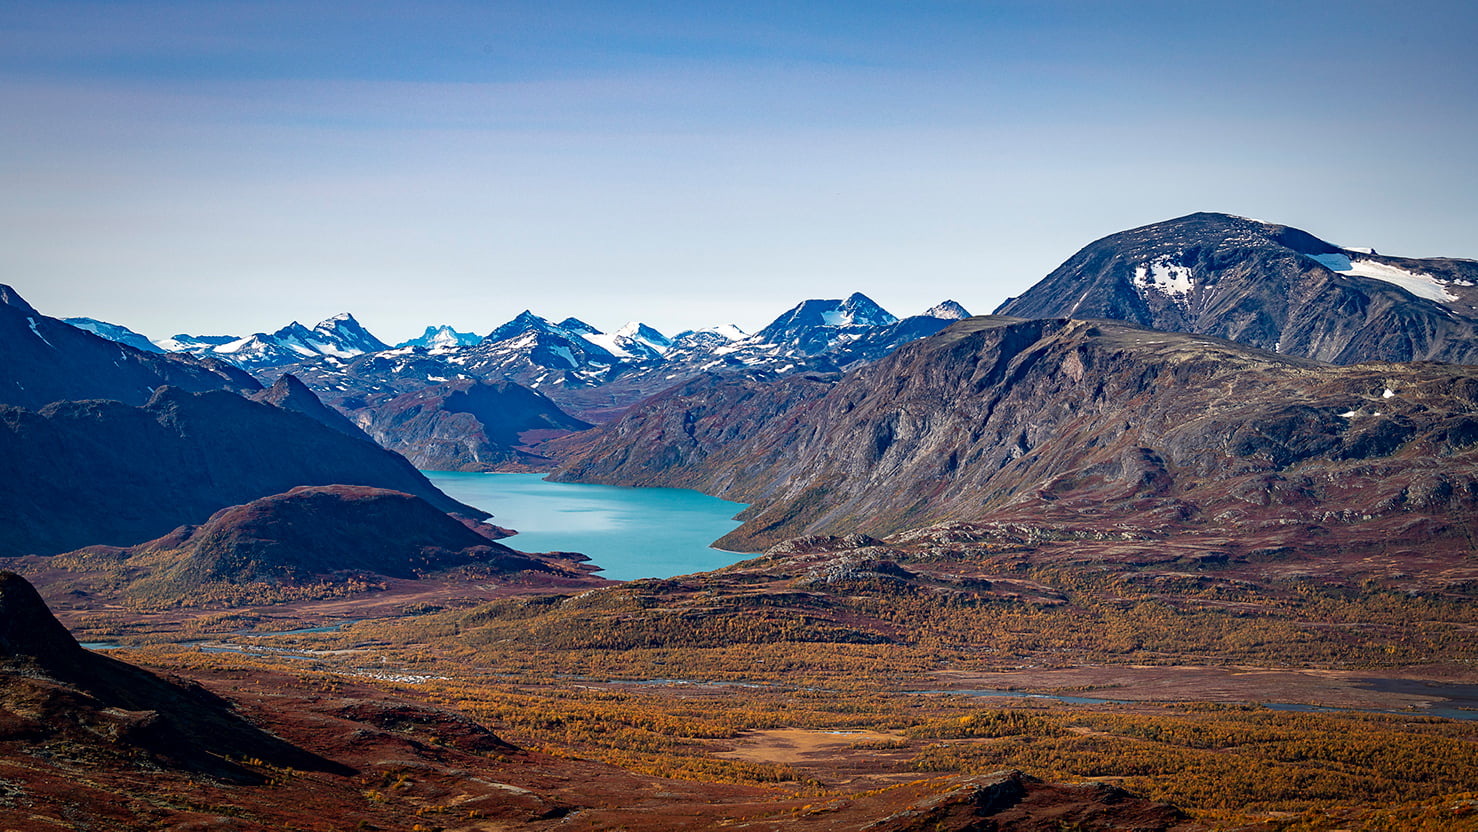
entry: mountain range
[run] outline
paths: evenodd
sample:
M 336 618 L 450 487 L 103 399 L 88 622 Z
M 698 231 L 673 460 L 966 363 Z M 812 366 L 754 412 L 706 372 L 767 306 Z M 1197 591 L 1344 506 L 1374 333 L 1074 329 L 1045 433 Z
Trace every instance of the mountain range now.
M 343 313 L 320 322 L 310 329 L 295 321 L 272 333 L 258 333 L 245 337 L 176 335 L 153 343 L 163 351 L 215 357 L 250 371 L 285 365 L 320 356 L 343 358 L 390 349 L 387 345 L 371 334 L 351 314 Z

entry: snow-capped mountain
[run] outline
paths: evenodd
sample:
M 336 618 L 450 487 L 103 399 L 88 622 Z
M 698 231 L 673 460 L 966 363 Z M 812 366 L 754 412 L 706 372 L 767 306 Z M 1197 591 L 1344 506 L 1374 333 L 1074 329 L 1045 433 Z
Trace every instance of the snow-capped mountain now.
M 580 333 L 583 338 L 601 347 L 618 358 L 637 361 L 650 361 L 659 360 L 672 347 L 672 340 L 645 324 L 638 322 L 630 322 L 611 334 L 601 332 L 591 327 Z
M 421 336 L 401 342 L 395 347 L 422 347 L 432 350 L 445 350 L 457 347 L 468 346 L 476 344 L 482 340 L 482 336 L 472 333 L 459 332 L 449 325 L 427 326 L 424 332 Z
M 188 353 L 198 355 L 209 353 L 213 348 L 241 340 L 241 336 L 227 335 L 214 336 L 210 335 L 193 335 L 180 333 L 166 338 L 154 340 L 154 345 L 163 351 L 169 353 Z
M 970 317 L 970 313 L 960 304 L 953 300 L 946 300 L 924 312 L 922 317 L 930 317 L 945 320 L 962 320 Z
M 537 386 L 550 378 L 550 373 L 561 374 L 569 372 L 600 374 L 619 361 L 618 357 L 578 333 L 525 310 L 513 319 L 496 328 L 478 344 L 461 350 L 451 361 L 483 377 L 497 375 Z
M 1295 228 L 1220 213 L 1199 213 L 1111 235 L 1087 246 L 1018 298 L 1009 299 L 996 313 L 1029 318 L 1067 317 L 1120 319 L 1162 330 L 1219 336 L 1275 352 L 1344 364 L 1372 361 L 1436 360 L 1457 363 L 1478 363 L 1478 262 L 1446 258 L 1401 258 L 1341 247 Z
M 166 351 L 152 343 L 146 336 L 126 327 L 86 317 L 64 318 L 66 323 L 112 341 L 123 344 L 146 352 L 161 353 Z
M 934 332 L 967 313 L 954 302 L 942 303 L 928 314 L 900 320 L 860 293 L 841 300 L 810 300 L 787 311 L 757 335 L 748 335 L 732 324 L 685 331 L 672 338 L 641 322 L 632 322 L 609 334 L 579 318 L 567 317 L 555 323 L 527 309 L 494 329 L 476 344 L 406 343 L 396 349 L 353 357 L 315 356 L 285 367 L 329 401 L 367 407 L 387 396 L 404 394 L 428 385 L 464 380 L 513 381 L 543 393 L 571 412 L 590 421 L 604 419 L 643 398 L 699 374 L 769 370 L 783 373 L 803 370 L 836 371 L 879 357 L 902 343 Z
M 323 353 L 342 357 L 389 349 L 388 345 L 373 335 L 366 329 L 349 313 L 340 313 L 315 325 L 312 332 L 316 337 L 307 343 L 317 348 Z
M 775 345 L 780 353 L 790 356 L 807 356 L 819 354 L 836 345 L 839 340 L 849 340 L 867 330 L 897 323 L 898 319 L 861 293 L 854 293 L 844 300 L 805 300 L 756 333 L 750 340 L 757 344 Z
M 388 345 L 371 334 L 351 314 L 343 313 L 320 322 L 310 329 L 295 321 L 272 333 L 257 333 L 246 337 L 177 335 L 154 343 L 166 352 L 186 352 L 199 356 L 213 356 L 251 371 L 291 364 L 309 359 L 326 356 L 342 359 L 389 349 Z

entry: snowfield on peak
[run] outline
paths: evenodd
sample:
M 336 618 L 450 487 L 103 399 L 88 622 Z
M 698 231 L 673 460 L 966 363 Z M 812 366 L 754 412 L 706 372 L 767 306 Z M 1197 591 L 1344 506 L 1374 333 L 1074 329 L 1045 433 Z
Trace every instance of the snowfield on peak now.
M 1441 303 L 1448 303 L 1458 300 L 1457 296 L 1446 290 L 1442 282 L 1427 274 L 1411 272 L 1397 267 L 1370 260 L 1353 260 L 1346 254 L 1331 254 L 1307 255 L 1335 273 L 1375 279 L 1395 285 L 1418 297 Z

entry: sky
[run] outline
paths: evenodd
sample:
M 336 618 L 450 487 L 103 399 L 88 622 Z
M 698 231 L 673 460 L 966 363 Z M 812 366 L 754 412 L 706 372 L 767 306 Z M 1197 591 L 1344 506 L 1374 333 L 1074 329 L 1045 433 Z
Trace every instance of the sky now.
M 246 334 L 350 312 L 385 341 L 405 340 L 433 323 L 484 334 L 526 308 L 554 320 L 573 315 L 608 331 L 637 318 L 667 332 L 731 322 L 752 332 L 800 300 L 864 293 L 902 317 L 951 297 L 980 314 L 1031 286 L 1084 245 L 1114 232 L 1206 209 L 1298 226 L 1333 242 L 1408 256 L 1478 257 L 1478 5 L 1470 2 L 1183 2 L 901 0 L 680 2 L 314 2 L 9 0 L 0 6 L 0 276 L 46 315 L 99 317 L 159 338 L 173 334 Z

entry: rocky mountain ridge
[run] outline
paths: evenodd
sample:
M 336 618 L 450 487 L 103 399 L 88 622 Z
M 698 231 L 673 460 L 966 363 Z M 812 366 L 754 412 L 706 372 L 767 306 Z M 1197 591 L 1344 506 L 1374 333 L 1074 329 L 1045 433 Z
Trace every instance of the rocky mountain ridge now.
M 146 403 L 159 387 L 167 385 L 193 391 L 225 389 L 249 395 L 262 389 L 262 385 L 241 369 L 213 359 L 150 353 L 127 347 L 38 312 L 11 287 L 0 285 L 0 403 L 34 409 L 65 399 L 108 398 L 134 405 Z
M 272 333 L 256 333 L 248 337 L 176 335 L 153 343 L 165 352 L 181 352 L 199 356 L 212 356 L 252 372 L 298 362 L 312 357 L 325 356 L 343 358 L 390 349 L 387 345 L 371 334 L 350 314 L 342 313 L 318 323 L 310 329 L 295 321 Z
M 885 534 L 944 520 L 1015 520 L 1090 529 L 1124 524 L 1160 529 L 1316 521 L 1343 523 L 1396 514 L 1453 529 L 1478 506 L 1478 368 L 1453 365 L 1370 364 L 1346 368 L 1260 351 L 1220 339 L 1160 332 L 1111 321 L 1030 320 L 997 316 L 969 319 L 843 376 L 800 375 L 768 382 L 710 376 L 652 399 L 600 430 L 569 439 L 556 480 L 695 488 L 752 505 L 741 517 L 748 522 L 719 545 L 750 551 L 804 532 Z

